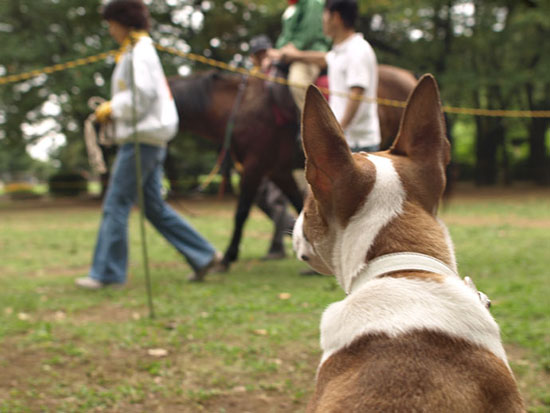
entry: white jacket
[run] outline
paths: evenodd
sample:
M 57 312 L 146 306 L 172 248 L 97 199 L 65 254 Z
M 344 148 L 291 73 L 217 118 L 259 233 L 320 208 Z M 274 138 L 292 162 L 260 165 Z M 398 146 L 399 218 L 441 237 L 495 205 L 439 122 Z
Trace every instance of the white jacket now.
M 178 117 L 176 107 L 160 62 L 151 38 L 143 35 L 134 46 L 133 50 L 129 49 L 122 54 L 113 72 L 111 82 L 111 115 L 114 125 L 114 138 L 116 143 L 120 144 L 132 141 L 134 136 L 133 107 L 134 102 L 133 95 L 131 66 L 133 62 L 133 73 L 136 95 L 135 101 L 136 105 L 137 135 L 137 140 L 142 143 L 160 146 L 165 146 L 167 142 L 175 136 L 178 128 Z

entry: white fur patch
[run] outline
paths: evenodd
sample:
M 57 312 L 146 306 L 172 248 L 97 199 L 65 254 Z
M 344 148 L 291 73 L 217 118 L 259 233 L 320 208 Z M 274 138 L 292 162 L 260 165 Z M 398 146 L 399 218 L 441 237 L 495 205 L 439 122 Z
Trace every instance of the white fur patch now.
M 363 269 L 366 264 L 366 255 L 376 237 L 382 228 L 403 211 L 403 205 L 406 195 L 398 174 L 390 159 L 370 154 L 366 157 L 375 165 L 376 173 L 376 178 L 373 189 L 369 194 L 365 203 L 351 219 L 347 227 L 337 231 L 336 242 L 332 257 L 332 265 L 337 280 L 345 291 L 349 292 L 352 281 Z
M 498 326 L 487 309 L 482 305 L 476 292 L 466 286 L 459 277 L 447 277 L 441 282 L 400 278 L 384 277 L 370 281 L 341 301 L 331 304 L 323 314 L 321 322 L 321 347 L 323 351 L 322 363 L 335 352 L 352 343 L 357 338 L 369 333 L 384 333 L 391 337 L 395 337 L 413 330 L 427 330 L 445 333 L 452 337 L 457 337 L 486 348 L 508 365 L 505 353 L 502 345 Z
M 455 254 L 454 244 L 451 237 L 448 229 L 444 222 L 439 218 L 436 218 L 437 221 L 441 228 L 442 228 L 445 239 L 445 242 L 448 248 L 448 251 L 450 259 L 450 264 L 452 269 L 458 274 L 458 270 L 457 265 Z
M 306 261 L 310 267 L 323 274 L 334 274 L 330 266 L 322 256 L 317 254 L 313 247 L 305 237 L 303 229 L 304 217 L 303 210 L 299 215 L 295 223 L 293 230 L 293 248 L 298 259 L 302 261 Z
M 307 257 L 313 253 L 313 249 L 312 248 L 303 235 L 303 225 L 304 215 L 303 210 L 298 216 L 295 222 L 292 235 L 293 247 L 294 250 L 298 259 L 302 260 L 302 257 Z

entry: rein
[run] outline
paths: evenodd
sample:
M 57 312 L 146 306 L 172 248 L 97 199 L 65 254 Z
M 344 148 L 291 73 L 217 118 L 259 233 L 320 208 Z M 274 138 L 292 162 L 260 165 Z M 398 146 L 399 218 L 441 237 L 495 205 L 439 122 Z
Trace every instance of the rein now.
M 236 116 L 240 107 L 248 81 L 248 75 L 244 75 L 239 84 L 237 94 L 226 125 L 223 145 L 219 155 L 215 166 L 203 184 L 199 187 L 199 191 L 204 190 L 211 182 L 215 174 L 221 169 L 223 178 L 220 188 L 219 194 L 222 195 L 226 184 L 226 177 L 224 173 L 230 166 L 229 162 L 230 160 L 230 150 Z
M 243 76 L 239 85 L 237 95 L 233 106 L 227 123 L 225 132 L 223 150 L 228 151 L 231 145 L 231 138 L 232 138 L 235 119 L 244 95 L 248 80 L 248 75 Z

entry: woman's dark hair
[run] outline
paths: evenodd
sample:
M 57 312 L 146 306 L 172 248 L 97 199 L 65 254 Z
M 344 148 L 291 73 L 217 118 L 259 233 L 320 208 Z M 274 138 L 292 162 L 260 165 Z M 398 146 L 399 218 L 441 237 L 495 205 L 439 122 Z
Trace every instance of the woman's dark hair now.
M 332 13 L 337 12 L 341 17 L 342 21 L 346 28 L 354 28 L 355 24 L 358 14 L 358 7 L 357 0 L 326 0 L 324 8 Z
M 148 31 L 150 28 L 150 15 L 146 6 L 142 0 L 112 0 L 102 9 L 102 17 L 108 21 L 114 21 L 124 26 L 135 29 Z

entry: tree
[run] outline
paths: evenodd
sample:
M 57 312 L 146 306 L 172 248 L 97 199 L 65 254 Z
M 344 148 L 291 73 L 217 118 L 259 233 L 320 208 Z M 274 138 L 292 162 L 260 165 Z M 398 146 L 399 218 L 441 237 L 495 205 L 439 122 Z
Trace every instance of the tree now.
M 104 80 L 110 68 L 103 62 L 96 64 L 49 75 L 44 74 L 23 82 L 1 86 L 0 118 L 3 122 L 4 137 L 0 142 L 0 150 L 12 153 L 23 153 L 26 145 L 49 133 L 64 134 L 68 143 L 57 156 L 66 167 L 84 167 L 81 126 L 89 110 L 86 105 L 87 97 L 108 92 Z M 75 0 L 62 0 L 56 1 L 6 0 L 1 3 L 1 26 L 0 40 L 3 45 L 2 54 L 3 70 L 8 73 L 19 73 L 97 53 L 104 50 L 102 39 L 106 31 L 100 24 L 97 12 L 97 4 Z M 8 164 L 1 168 L 9 168 Z
M 550 4 L 545 0 L 372 0 L 360 3 L 359 29 L 374 46 L 380 62 L 404 67 L 418 74 L 430 72 L 438 78 L 444 103 L 454 106 L 494 109 L 550 109 L 550 45 L 547 41 L 550 29 Z M 86 103 L 90 96 L 109 96 L 109 80 L 114 63 L 112 59 L 50 75 L 43 75 L 21 83 L 0 86 L 0 152 L 11 154 L 0 158 L 0 172 L 25 167 L 26 145 L 48 133 L 64 135 L 66 143 L 54 156 L 62 168 L 87 168 L 82 135 L 82 123 L 90 111 Z M 116 48 L 99 16 L 100 2 L 83 2 L 79 0 L 3 0 L 0 4 L 0 75 L 23 72 Z M 150 0 L 149 6 L 154 18 L 152 38 L 163 45 L 209 57 L 238 66 L 246 63 L 248 41 L 254 34 L 265 33 L 274 41 L 280 29 L 280 18 L 286 4 L 278 0 L 171 0 Z M 541 183 L 550 183 L 547 137 L 550 119 L 526 119 L 475 118 L 477 183 L 490 184 L 499 181 L 500 176 L 511 179 L 518 164 L 509 154 L 510 143 L 524 144 L 528 157 L 520 160 L 531 179 Z M 160 53 L 167 75 L 184 74 L 209 67 L 178 56 Z M 172 148 L 184 160 L 198 153 L 213 153 L 217 148 L 182 143 L 190 137 L 178 137 Z M 456 116 L 449 116 L 450 123 L 465 120 Z M 200 161 L 209 169 L 211 160 Z
M 522 109 L 541 110 L 550 108 L 548 61 L 550 55 L 547 40 L 550 23 L 547 18 L 549 10 L 549 2 L 526 0 L 427 0 L 414 2 L 407 0 L 388 2 L 381 0 L 368 4 L 368 15 L 362 17 L 360 27 L 376 48 L 380 61 L 408 68 L 419 74 L 426 72 L 434 73 L 440 85 L 444 103 L 456 106 L 489 109 Z M 511 139 L 518 143 L 517 131 L 523 128 L 522 135 L 528 137 L 529 150 L 528 167 L 530 179 L 540 182 L 547 182 L 549 165 L 546 137 L 549 125 L 549 119 L 533 119 L 529 120 L 475 117 L 476 128 L 476 183 L 481 184 L 494 184 L 502 175 L 504 183 L 512 179 L 512 167 L 508 149 Z M 459 118 L 450 115 L 451 122 Z
M 550 35 L 550 22 L 548 18 L 550 11 L 550 6 L 548 2 L 523 1 L 517 4 L 512 3 L 510 14 L 509 25 L 511 31 L 522 33 L 522 39 L 514 37 L 515 42 L 512 46 L 518 55 L 517 59 L 525 66 L 525 72 L 520 78 L 520 101 L 522 106 L 532 110 L 547 110 L 550 106 L 550 74 L 548 70 L 550 66 L 550 47 L 546 40 Z M 550 184 L 550 165 L 546 138 L 550 125 L 550 118 L 533 118 L 526 121 L 526 126 L 528 133 L 529 148 L 528 167 L 529 174 L 533 181 L 540 184 Z
M 109 81 L 114 62 L 111 59 L 49 75 L 42 75 L 23 82 L 0 86 L 0 151 L 11 154 L 0 165 L 0 171 L 24 167 L 24 160 L 28 158 L 25 151 L 27 145 L 50 133 L 63 135 L 67 143 L 52 155 L 64 169 L 88 169 L 82 135 L 82 124 L 91 111 L 87 104 L 88 98 L 94 96 L 109 97 Z M 0 75 L 20 73 L 97 54 L 118 47 L 111 39 L 100 16 L 100 1 L 84 2 L 77 0 L 5 0 L 0 3 L 0 40 L 3 45 L 1 53 Z M 165 46 L 173 46 L 180 50 L 193 52 L 224 61 L 231 61 L 236 65 L 243 63 L 247 49 L 247 41 L 254 33 L 265 32 L 273 36 L 280 15 L 273 6 L 276 2 L 272 0 L 261 6 L 252 1 L 236 2 L 219 0 L 202 2 L 187 0 L 172 1 L 154 0 L 149 5 L 154 21 L 152 38 Z M 167 75 L 182 73 L 202 67 L 180 57 L 160 53 Z M 21 158 L 21 162 L 14 164 L 13 157 Z

